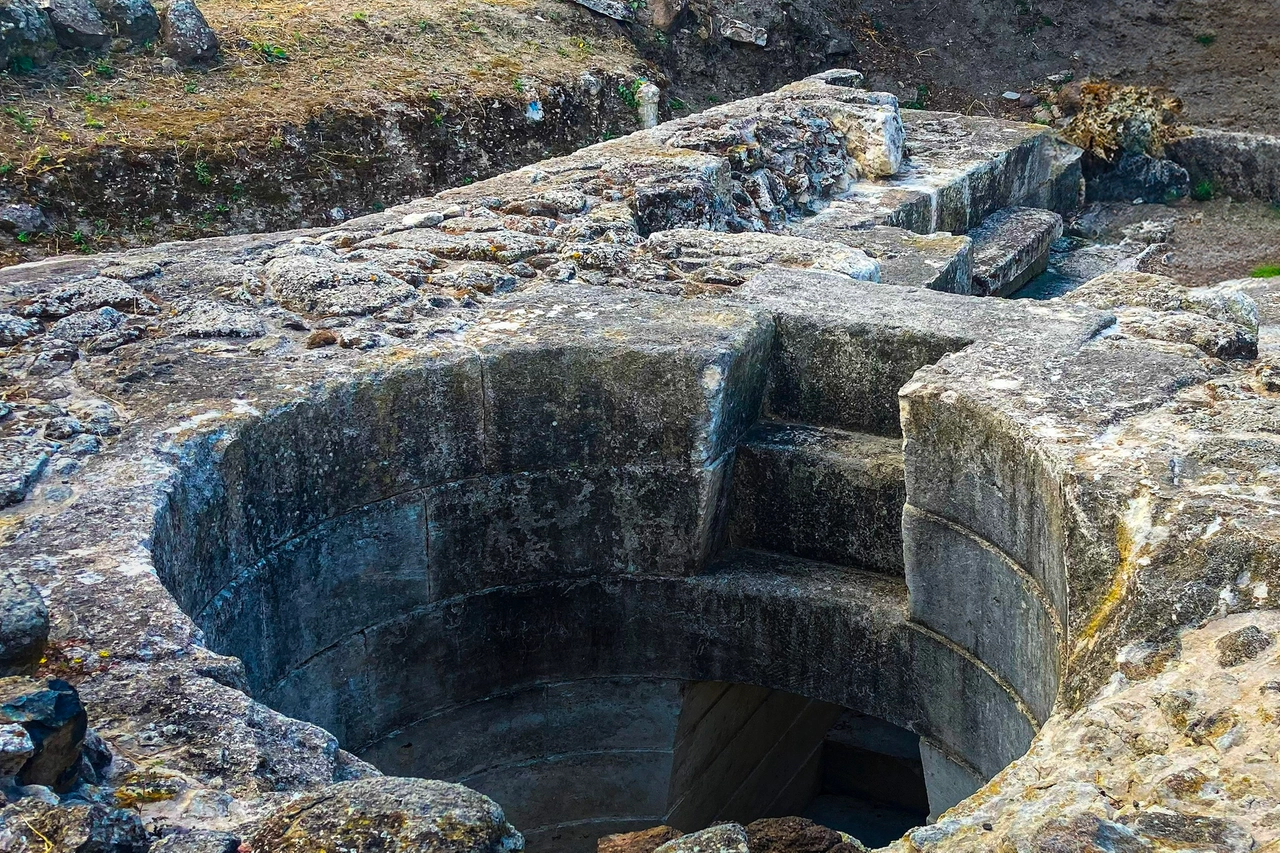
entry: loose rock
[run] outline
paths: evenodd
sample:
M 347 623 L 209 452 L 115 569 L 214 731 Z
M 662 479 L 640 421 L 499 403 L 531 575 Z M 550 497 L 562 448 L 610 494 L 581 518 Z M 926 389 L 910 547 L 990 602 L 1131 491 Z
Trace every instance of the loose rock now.
M 106 46 L 113 34 L 108 30 L 97 9 L 90 0 L 49 0 L 47 10 L 58 44 L 68 48 L 81 48 L 96 50 Z
M 44 683 L 21 677 L 0 679 L 0 722 L 21 724 L 29 734 L 34 748 L 33 753 L 17 774 L 18 782 L 23 785 L 43 785 L 60 793 L 69 790 L 74 783 L 87 728 L 87 716 L 75 689 L 67 682 L 55 679 Z
M 216 57 L 219 47 L 219 41 L 196 4 L 190 0 L 175 0 L 166 11 L 161 24 L 163 47 L 169 57 L 181 63 L 190 64 L 210 61 Z
M 434 780 L 395 778 L 375 778 L 336 784 L 318 793 L 304 796 L 268 817 L 250 843 L 253 849 L 283 853 L 314 853 L 316 849 L 342 850 L 352 853 L 413 853 L 426 850 L 442 853 L 506 853 L 523 849 L 523 838 L 506 820 L 500 807 L 487 797 L 462 786 Z
M 37 234 L 46 232 L 52 229 L 52 225 L 42 210 L 30 204 L 11 204 L 0 208 L 0 228 L 19 233 Z M 4 14 L 0 9 L 0 17 Z M 4 26 L 0 22 L 0 30 Z
M 160 19 L 150 0 L 95 0 L 99 12 L 103 19 L 116 34 L 139 44 L 154 40 L 160 33 Z

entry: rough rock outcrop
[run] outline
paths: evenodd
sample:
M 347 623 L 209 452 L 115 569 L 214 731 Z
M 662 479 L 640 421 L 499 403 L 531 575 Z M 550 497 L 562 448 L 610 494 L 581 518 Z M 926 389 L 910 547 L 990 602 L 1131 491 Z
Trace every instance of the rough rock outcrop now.
M 35 671 L 43 656 L 49 631 L 48 611 L 37 590 L 23 579 L 0 567 L 0 678 L 30 674 Z
M 319 848 L 365 853 L 412 853 L 425 849 L 446 853 L 510 853 L 524 849 L 523 838 L 506 821 L 500 807 L 491 800 L 463 786 L 428 780 L 378 778 L 337 784 L 320 793 L 301 798 L 268 816 L 250 842 L 253 849 L 295 853 L 309 853 Z
M 31 754 L 15 774 L 18 784 L 43 786 L 60 793 L 66 793 L 75 784 L 87 729 L 87 715 L 74 688 L 63 680 L 53 680 L 43 683 L 20 677 L 0 678 L 0 723 L 21 725 L 31 741 Z

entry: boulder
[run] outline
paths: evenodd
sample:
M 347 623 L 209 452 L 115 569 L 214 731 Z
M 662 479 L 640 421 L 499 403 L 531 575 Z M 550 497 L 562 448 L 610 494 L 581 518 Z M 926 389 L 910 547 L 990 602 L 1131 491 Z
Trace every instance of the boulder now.
M 600 838 L 597 843 L 597 853 L 651 853 L 667 842 L 680 838 L 683 834 L 680 830 L 665 825 L 635 832 L 614 834 Z
M 43 785 L 63 794 L 74 785 L 87 729 L 87 716 L 75 689 L 65 681 L 54 679 L 44 683 L 22 677 L 0 679 L 0 724 L 19 724 L 26 730 L 32 742 L 33 753 L 16 774 L 20 785 Z
M 248 845 L 253 849 L 275 853 L 312 853 L 317 850 L 342 850 L 353 853 L 416 853 L 425 849 L 439 853 L 506 853 L 523 849 L 523 838 L 506 820 L 500 806 L 487 797 L 463 786 L 435 780 L 378 777 L 332 785 L 300 798 L 274 812 L 265 819 Z
M 49 631 L 49 615 L 45 603 L 36 589 L 24 581 L 15 577 L 6 569 L 0 567 L 0 677 L 28 675 L 34 672 L 43 655 Z
M 17 67 L 26 62 L 35 64 L 46 61 L 56 45 L 54 32 L 48 18 L 34 0 L 0 0 L 0 70 Z
M 1141 201 L 1145 203 L 1163 203 L 1188 196 L 1190 192 L 1190 178 L 1186 169 L 1171 160 L 1157 159 L 1144 154 L 1126 152 L 1112 169 L 1096 173 L 1087 180 L 1086 193 L 1088 201 Z
M 825 853 L 843 842 L 843 837 L 837 832 L 807 819 L 798 817 L 783 817 L 757 820 L 746 827 L 751 853 Z
M 748 838 L 746 829 L 735 822 L 716 826 L 683 836 L 658 847 L 655 853 L 748 853 Z
M 27 204 L 20 203 L 0 207 L 0 229 L 21 233 L 44 233 L 52 230 L 52 225 L 40 208 Z M 5 37 L 0 32 L 0 41 Z M 1 18 L 4 11 L 0 11 Z
M 42 851 L 46 853 L 146 853 L 150 842 L 141 819 L 136 812 L 102 805 L 79 802 L 59 805 L 43 801 L 35 797 L 27 797 L 0 811 L 0 851 Z
M 181 63 L 190 64 L 210 61 L 216 57 L 219 47 L 219 41 L 200 10 L 192 0 L 175 0 L 166 10 L 161 23 L 161 33 L 164 51 L 171 58 Z
M 90 0 L 48 0 L 46 10 L 58 44 L 66 48 L 82 48 L 96 51 L 106 46 L 113 36 L 107 27 L 97 9 Z
M 95 0 L 95 4 L 102 18 L 115 35 L 129 39 L 135 43 L 141 44 L 156 39 L 160 31 L 160 21 L 157 11 L 149 0 Z

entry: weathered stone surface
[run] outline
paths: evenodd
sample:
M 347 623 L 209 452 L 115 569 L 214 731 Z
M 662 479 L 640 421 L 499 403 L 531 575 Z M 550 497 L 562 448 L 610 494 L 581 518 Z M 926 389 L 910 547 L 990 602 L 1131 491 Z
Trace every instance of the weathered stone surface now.
M 47 609 L 37 590 L 21 578 L 0 567 L 0 654 L 0 677 L 32 674 L 39 663 L 44 652 L 49 630 L 49 617 Z
M 46 60 L 55 47 L 55 35 L 49 20 L 35 0 L 6 0 L 0 7 L 0 67 L 8 68 L 11 64 L 25 61 L 39 64 Z
M 748 839 L 747 832 L 741 825 L 729 823 L 717 826 L 686 835 L 666 843 L 657 848 L 656 853 L 748 853 Z
M 336 784 L 322 793 L 302 798 L 270 815 L 250 841 L 253 848 L 280 851 L 312 851 L 318 847 L 363 852 L 405 853 L 425 849 L 463 853 L 507 853 L 524 849 L 523 838 L 506 822 L 501 808 L 490 799 L 461 786 L 435 781 L 400 779 L 374 779 Z
M 1147 203 L 1164 203 L 1188 196 L 1191 188 L 1189 176 L 1186 169 L 1171 160 L 1158 160 L 1145 154 L 1125 152 L 1114 168 L 1092 177 L 1088 180 L 1087 197 L 1089 201 L 1139 201 Z
M 200 301 L 184 307 L 176 316 L 166 322 L 167 330 L 174 335 L 196 338 L 226 337 L 239 338 L 257 338 L 266 334 L 266 324 L 258 313 L 245 309 L 238 310 L 224 303 L 212 301 Z
M 760 819 L 746 826 L 749 850 L 753 853 L 825 853 L 843 842 L 840 833 L 819 825 L 808 819 L 793 817 Z
M 34 747 L 33 753 L 17 774 L 18 783 L 25 785 L 43 785 L 61 793 L 66 792 L 74 784 L 87 727 L 86 713 L 74 688 L 64 681 L 54 680 L 43 683 L 20 677 L 0 679 L 0 722 L 21 724 L 27 731 Z
M 219 40 L 193 0 L 174 0 L 166 7 L 161 23 L 162 46 L 166 54 L 181 63 L 197 63 L 210 61 L 218 54 Z
M 882 226 L 867 227 L 863 218 L 864 212 L 855 206 L 837 200 L 820 213 L 787 226 L 787 233 L 810 239 L 830 241 L 857 248 L 869 254 L 879 266 L 879 281 L 888 284 L 966 294 L 970 292 L 973 275 L 973 248 L 971 238 L 943 233 L 921 235 L 904 229 Z
M 149 0 L 93 0 L 102 18 L 115 35 L 129 39 L 138 44 L 142 44 L 156 39 L 160 32 L 160 20 L 155 8 Z
M 1135 337 L 1190 345 L 1214 357 L 1227 359 L 1254 358 L 1258 352 L 1258 308 L 1241 288 L 1229 282 L 1212 288 L 1187 289 L 1166 277 L 1136 272 L 1114 272 L 1091 280 L 1064 297 L 1064 301 L 1100 308 L 1116 308 L 1120 331 Z
M 598 853 L 653 853 L 659 847 L 667 842 L 680 838 L 684 834 L 675 828 L 667 826 L 660 826 L 635 832 L 611 835 L 600 838 L 597 847 Z
M 416 294 L 413 288 L 375 265 L 364 263 L 341 263 L 323 258 L 300 256 L 270 260 L 263 270 L 263 278 L 286 309 L 303 313 L 323 316 L 340 315 L 367 315 L 400 302 L 410 301 Z
M 899 440 L 791 424 L 764 422 L 747 432 L 735 455 L 729 526 L 730 540 L 738 546 L 760 548 L 841 565 L 858 566 L 892 575 L 902 575 L 901 508 L 905 498 Z
M 49 0 L 47 11 L 53 30 L 59 45 L 69 48 L 83 48 L 93 50 L 101 48 L 110 40 L 112 36 L 94 4 L 89 0 Z
M 980 296 L 1010 296 L 1048 267 L 1050 247 L 1062 236 L 1063 226 L 1061 217 L 1051 211 L 1028 208 L 1009 208 L 992 215 L 968 235 L 973 241 L 974 260 L 973 293 Z

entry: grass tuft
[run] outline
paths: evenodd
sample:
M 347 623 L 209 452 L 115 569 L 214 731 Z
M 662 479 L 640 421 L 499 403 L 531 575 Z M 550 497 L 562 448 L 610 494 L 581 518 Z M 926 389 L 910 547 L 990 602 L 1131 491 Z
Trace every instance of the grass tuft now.
M 1197 183 L 1191 190 L 1190 195 L 1193 200 L 1200 202 L 1206 202 L 1211 200 L 1215 197 L 1216 191 L 1212 182 L 1208 180 L 1204 180 Z
M 1250 273 L 1250 277 L 1255 278 L 1271 278 L 1280 277 L 1280 262 L 1273 264 L 1267 264 L 1257 267 Z

